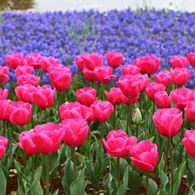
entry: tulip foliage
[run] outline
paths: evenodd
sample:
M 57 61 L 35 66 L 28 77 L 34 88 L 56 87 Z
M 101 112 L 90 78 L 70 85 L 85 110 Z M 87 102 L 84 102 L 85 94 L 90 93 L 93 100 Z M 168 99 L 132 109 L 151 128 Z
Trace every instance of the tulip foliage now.
M 170 59 L 171 70 L 161 70 L 161 59 L 153 55 L 148 55 L 134 59 L 132 64 L 125 64 L 126 59 L 121 52 L 108 52 L 104 54 L 92 53 L 79 55 L 74 59 L 79 71 L 75 74 L 64 65 L 59 64 L 59 60 L 51 56 L 46 57 L 36 53 L 26 56 L 22 53 L 12 53 L 5 58 L 6 66 L 1 67 L 3 74 L 0 91 L 0 117 L 1 121 L 0 152 L 0 194 L 6 194 L 6 186 L 11 177 L 9 173 L 13 166 L 18 180 L 17 194 L 62 194 L 61 189 L 53 189 L 52 181 L 57 178 L 61 181 L 65 195 L 72 195 L 79 193 L 83 195 L 87 193 L 88 186 L 91 186 L 91 195 L 100 193 L 125 195 L 129 191 L 134 194 L 142 182 L 146 190 L 147 195 L 177 195 L 182 177 L 187 174 L 187 183 L 186 190 L 191 194 L 195 193 L 195 176 L 194 172 L 195 166 L 195 110 L 195 90 L 184 87 L 190 78 L 191 71 L 189 67 L 194 67 L 193 55 L 195 52 L 190 53 L 186 56 L 175 56 Z M 9 82 L 9 72 L 14 70 L 16 77 L 16 81 L 11 90 L 5 89 L 5 82 Z M 47 75 L 50 83 L 46 85 L 41 82 L 43 75 Z M 120 77 L 116 74 L 116 67 L 121 71 Z M 161 182 L 158 187 L 156 181 Z M 103 190 L 100 186 L 104 186 Z

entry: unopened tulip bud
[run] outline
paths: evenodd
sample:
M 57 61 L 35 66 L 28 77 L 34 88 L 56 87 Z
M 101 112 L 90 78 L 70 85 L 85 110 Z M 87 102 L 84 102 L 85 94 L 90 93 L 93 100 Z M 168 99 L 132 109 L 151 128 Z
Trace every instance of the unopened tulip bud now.
M 142 122 L 142 115 L 139 109 L 140 108 L 136 108 L 134 112 L 133 111 L 132 119 L 135 124 L 138 125 Z

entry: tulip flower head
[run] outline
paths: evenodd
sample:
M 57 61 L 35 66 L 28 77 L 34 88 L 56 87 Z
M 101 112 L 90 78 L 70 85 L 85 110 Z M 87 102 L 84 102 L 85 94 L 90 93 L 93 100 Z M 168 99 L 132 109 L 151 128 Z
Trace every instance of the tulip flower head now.
M 0 159 L 3 157 L 6 151 L 6 147 L 8 143 L 8 139 L 2 136 L 0 136 Z
M 159 58 L 155 56 L 150 55 L 146 55 L 133 61 L 133 65 L 137 66 L 141 69 L 140 71 L 141 73 L 150 75 L 155 73 L 158 69 L 160 65 L 160 61 L 161 62 Z
M 9 75 L 9 68 L 5 66 L 0 66 L 0 83 L 6 82 L 9 78 L 8 73 Z
M 17 53 L 13 53 L 9 55 L 5 58 L 6 65 L 11 68 L 14 69 L 16 69 L 18 66 L 23 65 L 24 54 L 23 53 L 15 52 Z
M 133 146 L 130 152 L 132 156 L 130 158 L 134 165 L 139 169 L 143 171 L 153 171 L 156 166 L 158 163 L 158 149 L 157 145 L 148 140 L 144 140 L 138 143 Z
M 97 120 L 103 122 L 107 121 L 111 115 L 114 110 L 114 108 L 113 104 L 108 101 L 105 101 L 97 100 L 91 105 L 91 109 L 92 108 L 95 120 Z
M 62 131 L 60 130 L 58 125 L 50 122 L 45 124 L 35 126 L 35 128 L 28 131 L 22 132 L 19 137 L 19 146 L 27 153 L 25 154 L 31 155 L 40 153 L 43 154 L 47 154 L 54 153 L 58 150 L 64 136 L 64 131 Z
M 137 142 L 137 138 L 133 136 L 132 137 L 128 137 L 128 135 L 122 130 L 113 130 L 109 132 L 107 136 L 107 140 L 103 139 L 102 140 L 103 143 L 106 151 L 107 151 L 107 153 L 114 157 L 120 157 L 120 158 L 128 156 L 131 149 L 136 143 Z
M 78 147 L 82 145 L 85 141 L 88 135 L 89 129 L 89 125 L 88 127 L 87 123 L 85 119 L 66 119 L 61 122 L 60 127 L 61 131 L 64 131 L 65 135 L 64 133 L 63 141 L 69 146 L 73 146 Z
M 92 88 L 88 87 L 86 87 L 76 90 L 76 95 L 79 103 L 84 105 L 89 106 L 96 100 L 96 90 Z
M 183 137 L 182 142 L 184 146 L 184 147 L 188 154 L 194 157 L 195 157 L 195 148 L 194 150 L 195 146 L 195 130 L 187 130 L 184 134 L 184 139 Z
M 176 69 L 171 69 L 170 72 L 171 73 L 172 81 L 175 85 L 180 86 L 184 85 L 185 84 L 189 81 L 191 72 L 192 71 L 186 68 L 174 68 Z
M 185 68 L 186 67 L 188 62 L 187 58 L 180 55 L 176 56 L 175 56 L 170 59 L 170 62 L 173 68 Z
M 105 53 L 106 58 L 109 66 L 113 68 L 117 68 L 118 67 L 125 61 L 125 57 L 123 57 L 122 53 L 116 52 L 109 52 Z
M 173 137 L 178 134 L 179 131 L 183 123 L 182 113 L 179 112 L 179 109 L 175 108 L 164 108 L 156 111 L 155 112 L 152 119 L 156 127 L 157 132 L 163 136 L 169 137 Z

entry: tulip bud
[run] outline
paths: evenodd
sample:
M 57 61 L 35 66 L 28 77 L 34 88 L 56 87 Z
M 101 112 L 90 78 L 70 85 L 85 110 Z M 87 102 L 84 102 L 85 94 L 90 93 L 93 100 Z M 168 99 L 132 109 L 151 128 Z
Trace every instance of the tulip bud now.
M 142 115 L 139 109 L 140 108 L 136 108 L 134 112 L 133 111 L 132 119 L 135 124 L 138 125 L 142 122 Z

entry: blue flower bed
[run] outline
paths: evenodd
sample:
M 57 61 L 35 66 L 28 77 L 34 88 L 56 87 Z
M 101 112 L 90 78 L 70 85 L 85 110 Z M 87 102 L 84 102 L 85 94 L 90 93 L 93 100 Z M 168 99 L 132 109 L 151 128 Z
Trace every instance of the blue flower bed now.
M 134 59 L 141 57 L 147 54 L 154 55 L 161 58 L 161 70 L 172 68 L 169 62 L 171 57 L 178 55 L 186 56 L 190 52 L 195 51 L 195 15 L 187 12 L 179 12 L 160 10 L 144 10 L 140 9 L 136 11 L 128 9 L 123 11 L 112 10 L 108 12 L 101 13 L 93 10 L 78 12 L 56 12 L 34 13 L 23 13 L 5 12 L 1 13 L 0 34 L 0 64 L 5 66 L 4 58 L 9 54 L 16 52 L 21 52 L 27 55 L 34 53 L 39 53 L 43 56 L 52 56 L 59 59 L 59 62 L 70 67 L 73 74 L 78 70 L 75 63 L 75 56 L 86 53 L 98 52 L 102 54 L 109 51 L 121 52 L 127 60 L 122 64 L 131 64 Z M 186 86 L 193 87 L 195 82 L 195 71 L 189 66 L 192 71 L 190 80 Z

